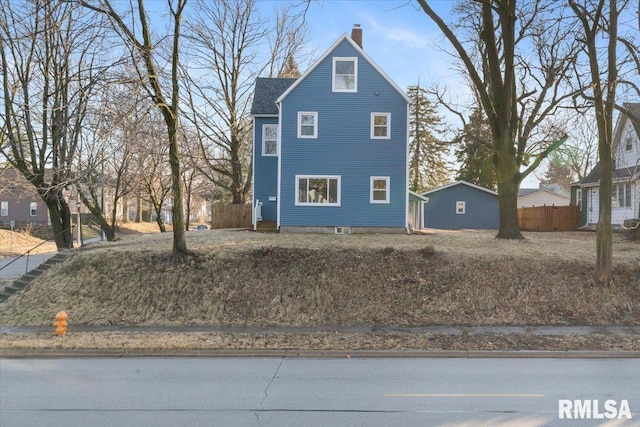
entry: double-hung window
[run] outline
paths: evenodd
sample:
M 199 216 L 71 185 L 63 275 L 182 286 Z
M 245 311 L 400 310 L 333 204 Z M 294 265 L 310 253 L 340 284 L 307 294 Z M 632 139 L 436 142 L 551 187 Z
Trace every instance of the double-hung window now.
M 390 177 L 374 176 L 370 178 L 370 203 L 390 203 L 389 190 Z
M 318 112 L 298 112 L 297 138 L 317 138 L 318 130 Z
M 370 139 L 390 139 L 391 131 L 390 127 L 391 125 L 391 113 L 380 113 L 372 112 L 371 115 L 371 126 Z
M 466 212 L 466 202 L 464 201 L 456 201 L 456 214 L 465 214 Z
M 327 206 L 340 206 L 340 176 L 301 176 L 297 175 L 296 180 L 297 196 L 295 205 L 302 206 L 308 205 Z
M 334 57 L 333 60 L 332 87 L 332 92 L 357 92 L 357 57 Z
M 0 216 L 8 216 L 8 201 L 1 201 L 0 204 Z
M 612 208 L 631 208 L 631 183 L 623 183 L 621 184 L 616 184 L 612 186 Z
M 262 156 L 278 156 L 278 124 L 263 124 L 262 135 L 263 140 L 262 151 Z
M 37 202 L 30 202 L 30 216 L 37 216 L 37 210 L 38 206 Z

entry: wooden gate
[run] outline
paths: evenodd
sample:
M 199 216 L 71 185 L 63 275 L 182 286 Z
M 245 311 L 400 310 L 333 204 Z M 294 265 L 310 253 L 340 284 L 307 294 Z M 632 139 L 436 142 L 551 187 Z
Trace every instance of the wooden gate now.
M 519 208 L 517 212 L 519 225 L 522 231 L 536 231 L 540 232 L 559 231 L 576 231 L 580 225 L 580 206 L 541 206 L 535 207 Z
M 232 228 L 249 228 L 252 224 L 252 208 L 250 204 L 232 204 L 228 205 L 212 205 L 212 223 L 211 225 L 213 229 Z

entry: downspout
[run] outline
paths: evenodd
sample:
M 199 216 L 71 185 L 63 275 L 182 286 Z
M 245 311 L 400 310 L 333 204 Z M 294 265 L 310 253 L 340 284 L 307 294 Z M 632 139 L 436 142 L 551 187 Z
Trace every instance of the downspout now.
M 277 223 L 276 225 L 277 229 L 280 229 L 281 200 L 281 170 L 282 148 L 282 142 L 281 144 L 282 136 L 282 110 L 281 103 L 276 101 L 276 105 L 278 109 L 278 116 L 277 149 L 278 154 L 277 167 L 277 198 L 276 202 L 277 216 Z

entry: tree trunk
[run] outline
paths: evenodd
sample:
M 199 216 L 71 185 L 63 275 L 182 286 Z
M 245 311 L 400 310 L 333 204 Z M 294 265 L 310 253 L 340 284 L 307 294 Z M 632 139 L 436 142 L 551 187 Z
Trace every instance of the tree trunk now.
M 71 232 L 71 223 L 70 225 L 71 216 L 69 207 L 60 190 L 51 189 L 42 196 L 48 208 L 52 229 L 53 236 L 58 251 L 69 249 L 73 248 L 73 242 Z
M 611 142 L 606 137 L 601 139 L 599 146 L 600 166 L 601 176 L 599 190 L 599 219 L 596 228 L 596 247 L 597 251 L 596 270 L 596 278 L 599 283 L 606 285 L 610 283 L 612 276 L 612 228 L 611 224 L 612 214 L 612 173 L 613 163 L 611 151 Z M 609 120 L 609 126 L 613 121 Z
M 187 259 L 188 253 L 186 243 L 183 198 L 183 192 L 182 178 L 179 161 L 179 148 L 177 122 L 175 119 L 170 121 L 166 119 L 168 127 L 170 144 L 169 151 L 169 161 L 171 169 L 172 181 L 173 203 L 172 212 L 173 220 L 173 246 L 172 255 L 174 260 L 183 262 Z
M 502 239 L 524 239 L 524 236 L 521 234 L 517 216 L 517 206 L 519 186 L 519 179 L 513 175 L 518 173 L 514 158 L 509 155 L 505 155 L 498 158 L 494 158 L 498 192 L 499 212 L 500 226 L 499 231 L 496 237 Z
M 142 199 L 143 198 L 139 197 L 137 199 L 137 208 L 135 222 L 137 223 L 141 223 L 142 221 L 142 208 L 143 206 Z

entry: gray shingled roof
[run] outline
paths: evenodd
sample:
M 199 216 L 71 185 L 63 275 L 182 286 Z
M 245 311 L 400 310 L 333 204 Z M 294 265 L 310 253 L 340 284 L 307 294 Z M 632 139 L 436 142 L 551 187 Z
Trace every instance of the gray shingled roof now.
M 277 98 L 289 88 L 297 79 L 293 78 L 257 78 L 251 111 L 251 115 L 277 115 L 279 112 L 275 102 Z
M 579 184 L 586 184 L 599 183 L 601 177 L 600 164 L 599 162 L 591 171 Z M 619 179 L 628 178 L 632 176 L 632 170 L 629 168 L 620 168 L 612 171 L 612 179 Z

